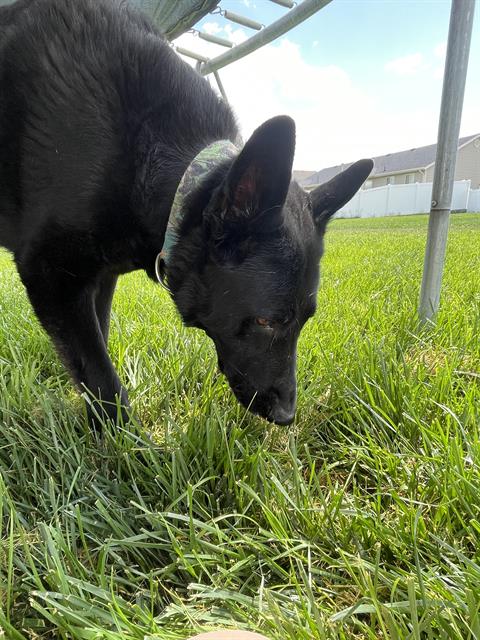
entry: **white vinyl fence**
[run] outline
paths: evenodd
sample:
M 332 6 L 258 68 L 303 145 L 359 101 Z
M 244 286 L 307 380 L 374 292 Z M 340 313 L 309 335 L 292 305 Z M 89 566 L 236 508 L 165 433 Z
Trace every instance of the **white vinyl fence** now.
M 417 183 L 404 185 L 391 185 L 358 191 L 356 195 L 335 215 L 339 218 L 372 217 L 380 217 L 396 215 L 406 215 L 420 213 L 429 213 L 431 204 L 432 183 Z M 470 180 L 455 182 L 452 200 L 452 210 L 480 212 L 480 189 L 470 189 Z
M 467 210 L 471 212 L 480 212 L 480 189 L 470 189 L 468 204 Z

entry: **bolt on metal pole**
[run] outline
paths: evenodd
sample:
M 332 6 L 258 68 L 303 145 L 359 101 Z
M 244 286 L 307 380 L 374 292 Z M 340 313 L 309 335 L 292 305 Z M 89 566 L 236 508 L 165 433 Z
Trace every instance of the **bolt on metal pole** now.
M 422 323 L 432 319 L 438 310 L 445 257 L 452 197 L 461 118 L 472 30 L 475 0 L 452 0 L 449 31 L 443 85 L 432 193 L 432 197 L 419 308 L 419 317 Z

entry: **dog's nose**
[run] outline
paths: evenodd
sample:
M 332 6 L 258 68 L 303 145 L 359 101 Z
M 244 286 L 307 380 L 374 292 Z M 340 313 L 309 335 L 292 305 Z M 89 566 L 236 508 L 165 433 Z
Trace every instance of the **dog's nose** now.
M 272 421 L 281 426 L 286 426 L 292 423 L 295 417 L 296 410 L 295 407 L 291 408 L 286 408 L 282 406 L 278 405 L 272 409 L 270 413 L 270 417 Z
M 294 419 L 296 411 L 296 388 L 289 385 L 284 387 L 279 387 L 272 390 L 272 393 L 274 400 L 271 407 L 270 414 L 270 419 L 277 424 L 284 426 L 291 424 Z

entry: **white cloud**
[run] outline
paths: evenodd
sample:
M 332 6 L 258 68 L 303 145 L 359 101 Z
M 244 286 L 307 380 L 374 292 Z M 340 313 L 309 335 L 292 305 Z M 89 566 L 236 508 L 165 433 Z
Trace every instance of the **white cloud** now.
M 400 57 L 390 61 L 385 64 L 385 69 L 399 75 L 413 75 L 424 68 L 424 59 L 422 53 L 416 53 Z
M 246 40 L 248 37 L 247 33 L 241 28 L 233 28 L 231 24 L 226 24 L 224 28 L 224 32 L 227 38 L 236 45 Z
M 365 131 L 365 122 L 372 107 L 371 100 L 354 86 L 349 77 L 340 67 L 334 66 L 317 67 L 309 64 L 302 58 L 299 46 L 284 38 L 279 43 L 265 47 L 221 70 L 220 75 L 229 99 L 237 116 L 244 138 L 248 137 L 257 126 L 274 115 L 289 114 L 297 121 L 297 149 L 295 166 L 299 168 L 320 168 L 325 163 L 348 161 L 360 153 L 355 147 L 358 131 Z M 186 34 L 177 40 L 178 44 L 211 57 L 222 53 L 222 49 Z M 239 39 L 245 34 L 237 33 L 235 37 Z
M 406 107 L 397 106 L 393 100 L 382 103 L 367 93 L 339 66 L 320 66 L 307 63 L 298 45 L 285 38 L 259 50 L 221 70 L 220 75 L 230 101 L 238 118 L 242 133 L 245 139 L 265 120 L 275 115 L 287 114 L 293 117 L 297 126 L 297 146 L 294 168 L 317 170 L 326 166 L 432 143 L 436 140 L 439 103 L 435 102 L 433 108 L 419 106 L 418 101 L 411 101 Z M 178 44 L 212 57 L 221 54 L 224 49 L 187 34 L 176 40 Z M 468 133 L 479 129 L 473 110 L 464 114 L 462 129 Z M 247 37 L 244 32 L 236 34 L 236 38 Z M 216 88 L 214 78 L 211 85 Z
M 217 22 L 207 22 L 202 25 L 202 30 L 209 34 L 213 34 L 211 35 L 217 34 L 222 31 L 222 26 Z
M 442 42 L 435 47 L 433 51 L 434 51 L 434 55 L 439 58 L 444 59 L 446 55 L 447 46 L 447 42 Z
M 442 42 L 426 53 L 416 53 L 397 58 L 388 62 L 384 66 L 385 70 L 403 76 L 412 76 L 425 73 L 437 80 L 443 78 L 443 74 L 447 47 L 447 42 Z
M 434 56 L 438 59 L 435 63 L 433 70 L 433 74 L 434 78 L 439 79 L 443 78 L 445 62 L 447 46 L 446 41 L 437 45 L 433 50 Z

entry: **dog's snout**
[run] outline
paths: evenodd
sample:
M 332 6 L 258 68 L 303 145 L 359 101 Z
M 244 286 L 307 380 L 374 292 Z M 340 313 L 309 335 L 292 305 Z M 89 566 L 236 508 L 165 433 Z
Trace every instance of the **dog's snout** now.
M 218 361 L 220 369 L 226 376 L 233 392 L 241 403 L 252 412 L 274 423 L 284 426 L 291 424 L 295 418 L 297 397 L 295 371 L 283 372 L 278 376 L 275 371 L 271 372 L 260 371 L 258 366 L 252 373 L 246 365 L 241 368 L 247 372 L 243 373 L 239 366 L 232 367 L 228 358 L 224 358 L 217 348 Z
M 294 420 L 296 411 L 295 407 L 291 408 L 286 408 L 279 405 L 272 409 L 270 415 L 270 419 L 277 424 L 281 426 L 287 426 L 291 424 Z
M 290 385 L 283 387 L 278 387 L 271 390 L 271 393 L 273 400 L 269 416 L 269 419 L 279 425 L 284 426 L 291 424 L 294 419 L 296 411 L 296 389 Z

